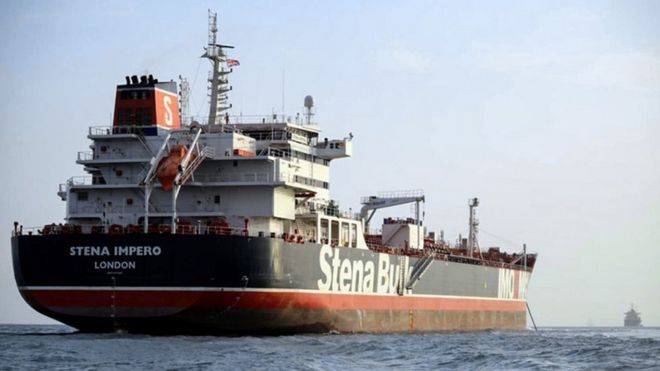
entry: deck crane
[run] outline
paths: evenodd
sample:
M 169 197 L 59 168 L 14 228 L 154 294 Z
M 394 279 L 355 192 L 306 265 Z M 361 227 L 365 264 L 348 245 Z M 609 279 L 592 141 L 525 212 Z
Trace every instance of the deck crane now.
M 420 202 L 425 202 L 425 197 L 422 190 L 414 190 L 410 191 L 401 191 L 382 193 L 378 196 L 368 196 L 361 199 L 362 206 L 360 216 L 364 223 L 365 232 L 368 231 L 369 224 L 377 209 L 391 207 L 411 203 L 415 203 L 415 223 L 418 227 L 421 225 L 420 214 Z M 421 232 L 421 228 L 418 228 L 418 241 L 422 241 L 422 237 L 419 235 Z
M 373 196 L 363 197 L 360 202 L 364 205 L 361 209 L 360 216 L 364 223 L 365 231 L 368 231 L 369 224 L 377 209 L 385 208 L 395 206 L 411 203 L 415 203 L 415 222 L 417 233 L 417 248 L 424 248 L 424 243 L 421 226 L 420 213 L 420 203 L 425 201 L 425 197 L 422 190 L 414 190 L 410 191 L 403 191 L 383 193 L 378 196 Z M 400 281 L 397 286 L 397 294 L 404 295 L 406 291 L 410 291 L 418 281 L 434 260 L 434 256 L 430 255 L 418 260 L 409 273 L 405 273 L 408 265 L 406 256 L 406 263 L 400 262 L 401 271 L 400 276 Z

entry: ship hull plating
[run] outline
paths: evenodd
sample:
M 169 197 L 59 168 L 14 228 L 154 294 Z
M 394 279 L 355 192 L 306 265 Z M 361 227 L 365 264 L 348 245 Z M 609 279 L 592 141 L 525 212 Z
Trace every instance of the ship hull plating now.
M 495 329 L 517 330 L 526 328 L 525 290 L 529 272 L 446 261 L 434 261 L 410 290 L 405 288 L 417 259 L 363 250 L 331 247 L 313 243 L 291 244 L 278 239 L 211 235 L 147 235 L 79 235 L 17 236 L 12 239 L 14 271 L 21 295 L 37 311 L 83 331 L 92 332 L 124 331 L 146 333 L 280 334 L 308 332 L 381 332 L 460 331 Z

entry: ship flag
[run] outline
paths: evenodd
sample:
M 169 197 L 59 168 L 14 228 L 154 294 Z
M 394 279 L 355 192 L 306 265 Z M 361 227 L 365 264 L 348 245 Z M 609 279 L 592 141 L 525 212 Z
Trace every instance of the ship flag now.
M 229 57 L 226 61 L 226 62 L 229 67 L 238 66 L 240 65 L 240 62 L 238 60 L 234 59 L 229 59 Z

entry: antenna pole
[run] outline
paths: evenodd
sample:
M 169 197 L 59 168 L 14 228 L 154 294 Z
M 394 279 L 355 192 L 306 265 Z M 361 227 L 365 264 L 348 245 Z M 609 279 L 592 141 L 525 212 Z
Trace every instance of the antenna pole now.
M 227 75 L 233 71 L 232 69 L 227 66 L 227 56 L 223 49 L 234 47 L 226 45 L 221 45 L 217 43 L 217 14 L 209 11 L 208 45 L 203 56 L 211 61 L 213 69 L 209 75 L 209 93 L 210 103 L 208 123 L 210 125 L 218 124 L 225 125 L 221 115 L 222 113 L 230 109 L 232 105 L 227 103 L 228 99 L 227 92 L 233 89 L 228 82 Z
M 473 257 L 473 253 L 478 245 L 477 239 L 478 231 L 478 226 L 479 222 L 476 218 L 476 208 L 479 204 L 479 201 L 477 197 L 470 199 L 468 203 L 469 207 L 469 227 L 468 244 L 467 248 L 469 257 Z
M 424 245 L 420 237 L 420 208 L 420 201 L 418 198 L 415 202 L 415 213 L 417 233 L 417 246 L 415 247 L 423 249 Z
M 282 90 L 281 94 L 282 102 L 281 111 L 283 118 L 285 115 L 285 111 L 284 113 L 285 107 L 285 70 L 283 70 L 282 73 Z

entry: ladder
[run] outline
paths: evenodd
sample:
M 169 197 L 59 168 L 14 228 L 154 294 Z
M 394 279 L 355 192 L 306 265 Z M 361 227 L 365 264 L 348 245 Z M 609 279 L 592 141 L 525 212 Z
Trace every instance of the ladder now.
M 144 136 L 141 132 L 138 132 L 137 135 L 136 134 L 138 140 L 152 157 L 154 154 L 153 152 L 146 142 Z
M 410 279 L 406 285 L 406 289 L 411 290 L 421 278 L 428 269 L 435 259 L 435 255 L 430 255 L 425 257 L 418 260 L 413 267 L 411 272 Z
M 399 267 L 399 279 L 397 283 L 397 293 L 399 296 L 403 296 L 405 292 L 405 289 L 407 277 L 406 276 L 408 272 L 408 264 L 409 256 L 399 255 L 398 259 Z
M 195 157 L 189 162 L 187 166 L 181 174 L 180 183 L 183 184 L 187 182 L 191 177 L 196 169 L 200 166 L 204 159 L 211 158 L 215 156 L 215 148 L 206 146 L 200 150 L 199 155 Z

